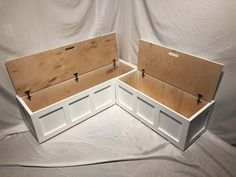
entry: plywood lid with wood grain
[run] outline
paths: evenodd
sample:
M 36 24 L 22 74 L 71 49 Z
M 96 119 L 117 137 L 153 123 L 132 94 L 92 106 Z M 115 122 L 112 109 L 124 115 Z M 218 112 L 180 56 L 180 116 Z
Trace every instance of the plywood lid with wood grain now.
M 98 37 L 88 40 L 65 46 L 47 51 L 39 53 L 33 55 L 20 58 L 6 62 L 6 67 L 8 71 L 15 89 L 17 95 L 21 96 L 25 95 L 25 91 L 30 90 L 30 92 L 34 92 L 58 83 L 69 79 L 73 78 L 75 73 L 79 75 L 83 74 L 106 65 L 111 64 L 114 60 L 118 61 L 118 54 L 117 50 L 116 37 L 115 33 L 110 34 Z
M 143 41 L 140 41 L 139 48 L 138 64 L 138 68 L 140 71 L 145 70 L 145 73 L 165 82 L 172 85 L 193 95 L 198 96 L 198 94 L 201 94 L 203 99 L 207 101 L 211 101 L 214 97 L 218 83 L 220 79 L 223 67 L 222 64 L 217 63 L 203 59 L 170 49 L 151 43 Z

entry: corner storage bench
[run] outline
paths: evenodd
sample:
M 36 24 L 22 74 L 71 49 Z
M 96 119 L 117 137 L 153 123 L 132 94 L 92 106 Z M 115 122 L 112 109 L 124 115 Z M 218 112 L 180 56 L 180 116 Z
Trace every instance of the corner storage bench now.
M 174 144 L 181 149 L 184 150 L 200 136 L 206 129 L 211 113 L 213 109 L 214 101 L 213 99 L 220 79 L 223 66 L 222 64 L 217 63 L 202 59 L 144 41 L 140 41 L 139 49 L 138 70 L 135 71 L 117 79 L 116 90 L 116 103 L 133 115 L 138 119 Z
M 19 108 L 26 123 L 38 141 L 40 143 L 83 121 L 88 118 L 114 104 L 115 104 L 115 78 L 125 74 L 133 70 L 133 67 L 118 58 L 117 50 L 116 37 L 114 33 L 95 38 L 44 52 L 6 62 L 6 66 L 10 76 L 16 92 L 16 96 Z
M 16 92 L 16 96 L 19 108 L 26 123 L 38 141 L 40 143 L 85 120 L 95 114 L 105 109 L 114 104 L 117 104 L 126 110 L 138 119 L 181 149 L 184 150 L 200 136 L 205 130 L 212 112 L 214 103 L 213 99 L 221 76 L 223 65 L 176 51 L 144 41 L 140 41 L 138 65 L 138 69 L 125 61 L 119 60 L 117 50 L 116 37 L 114 33 L 51 50 L 37 54 L 13 60 L 6 62 L 6 66 L 10 76 Z

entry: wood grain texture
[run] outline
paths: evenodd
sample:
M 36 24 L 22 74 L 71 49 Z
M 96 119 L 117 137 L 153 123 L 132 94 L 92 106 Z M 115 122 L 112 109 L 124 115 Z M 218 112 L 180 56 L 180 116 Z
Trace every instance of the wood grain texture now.
M 74 73 L 78 73 L 80 75 L 101 67 L 112 63 L 114 59 L 118 60 L 117 48 L 116 39 L 115 33 L 114 33 L 88 40 L 65 46 L 29 56 L 24 57 L 6 62 L 6 66 L 14 86 L 17 95 L 21 96 L 25 95 L 25 91 L 30 90 L 31 93 L 56 84 L 66 80 L 74 77 Z
M 32 98 L 30 102 L 27 98 L 28 97 L 23 97 L 22 99 L 31 110 L 33 112 L 46 107 L 61 100 L 69 97 L 83 91 L 88 89 L 101 83 L 104 82 L 121 75 L 134 69 L 131 67 L 120 62 L 117 62 L 117 67 L 113 69 L 113 65 L 108 65 L 87 73 L 82 75 L 79 77 L 79 81 L 77 83 L 74 79 L 70 79 L 52 86 L 41 90 L 32 94 Z
M 207 101 L 211 101 L 214 97 L 215 93 L 221 74 L 223 67 L 223 65 L 206 60 L 195 57 L 190 55 L 175 51 L 174 52 L 170 49 L 163 47 L 144 41 L 140 41 L 139 47 L 138 68 L 140 71 L 145 68 L 145 73 L 172 85 L 187 92 L 196 96 L 199 94 L 203 95 L 203 99 Z
M 189 118 L 200 109 L 208 103 L 204 101 L 203 101 L 199 104 L 197 104 L 197 97 L 194 96 L 184 91 L 166 83 L 155 78 L 151 76 L 147 75 L 143 78 L 141 72 L 137 71 L 120 78 L 120 80 L 141 92 L 166 106 L 179 113 L 187 118 Z

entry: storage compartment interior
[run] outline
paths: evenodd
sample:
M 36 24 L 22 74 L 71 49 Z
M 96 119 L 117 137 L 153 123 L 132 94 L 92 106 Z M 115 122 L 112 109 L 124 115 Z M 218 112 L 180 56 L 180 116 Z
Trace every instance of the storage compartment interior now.
M 81 92 L 132 70 L 133 68 L 119 61 L 117 49 L 116 37 L 115 33 L 111 33 L 91 39 L 50 50 L 28 56 L 27 56 L 6 62 L 6 67 L 9 73 L 17 95 L 23 99 L 23 100 L 32 112 L 39 110 L 59 101 Z M 97 93 L 97 97 L 102 95 L 101 92 Z
M 155 44 L 141 40 L 139 44 L 138 63 L 138 70 L 120 78 L 120 80 L 144 94 L 159 102 L 187 118 L 189 118 L 207 104 L 213 100 L 223 67 L 222 64 L 217 63 L 180 52 Z
M 146 74 L 171 85 L 175 87 L 185 91 L 190 94 L 198 97 L 200 94 L 202 99 L 208 102 L 212 101 L 215 95 L 216 90 L 221 74 L 223 68 L 222 64 L 200 58 L 162 46 L 148 42 L 144 41 L 140 41 L 139 45 L 138 68 L 139 71 L 144 71 Z
M 146 74 L 143 78 L 141 73 L 140 71 L 136 71 L 131 73 L 120 78 L 120 80 L 139 91 L 159 102 L 175 111 L 184 116 L 187 118 L 189 118 L 195 113 L 207 104 L 207 102 L 203 100 L 198 104 L 197 101 L 198 98 L 184 91 L 164 82 Z
M 22 97 L 23 100 L 26 104 L 31 110 L 33 112 L 48 106 L 59 101 L 76 94 L 86 90 L 97 85 L 114 78 L 133 70 L 133 68 L 123 63 L 118 61 L 117 63 L 116 61 L 116 67 L 113 67 L 113 64 L 105 66 L 95 70 L 79 76 L 78 82 L 73 78 L 54 85 L 33 93 L 31 95 L 31 100 L 29 100 L 26 96 Z

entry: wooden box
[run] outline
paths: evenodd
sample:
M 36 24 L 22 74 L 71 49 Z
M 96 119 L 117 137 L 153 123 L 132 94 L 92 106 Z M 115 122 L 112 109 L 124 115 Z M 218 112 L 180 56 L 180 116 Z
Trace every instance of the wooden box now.
M 223 65 L 218 63 L 199 58 L 183 53 L 147 42 L 143 41 L 140 41 L 139 49 L 138 70 L 117 79 L 116 92 L 116 103 L 133 115 L 138 119 L 168 140 L 181 149 L 184 150 L 200 136 L 206 129 L 211 113 L 213 109 L 214 101 L 213 99 L 222 73 Z
M 6 62 L 6 66 L 16 92 L 16 96 L 19 107 L 26 123 L 38 141 L 40 143 L 83 121 L 88 118 L 114 104 L 115 104 L 115 78 L 134 70 L 130 65 L 123 61 L 119 60 L 117 50 L 116 37 L 114 33 L 92 39 L 40 53 Z

